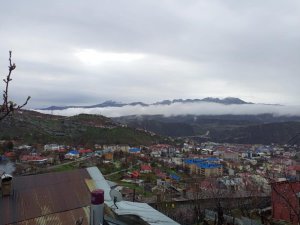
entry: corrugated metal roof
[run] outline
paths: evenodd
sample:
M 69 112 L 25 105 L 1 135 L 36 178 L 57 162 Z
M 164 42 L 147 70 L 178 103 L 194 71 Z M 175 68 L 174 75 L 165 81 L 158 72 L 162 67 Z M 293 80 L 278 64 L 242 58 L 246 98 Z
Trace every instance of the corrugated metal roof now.
M 139 217 L 146 222 L 151 225 L 179 225 L 178 223 L 174 221 L 170 218 L 156 210 L 147 204 L 145 203 L 141 203 L 125 201 L 121 201 L 116 203 L 118 207 L 115 211 L 119 216 L 126 215 L 135 215 Z
M 140 152 L 142 150 L 139 148 L 131 148 L 130 147 L 129 152 L 137 153 L 135 152 Z
M 89 174 L 93 180 L 95 185 L 95 188 L 99 188 L 104 190 L 104 197 L 105 201 L 112 201 L 111 197 L 110 196 L 110 191 L 111 189 L 109 185 L 100 171 L 97 167 L 89 167 L 91 168 L 87 168 L 87 170 Z
M 141 220 L 142 222 L 137 224 L 144 224 L 145 221 L 147 224 L 160 225 L 170 224 L 179 225 L 177 223 L 145 203 L 141 203 L 121 201 L 117 203 L 119 208 L 115 210 L 115 206 L 110 196 L 110 187 L 97 167 L 92 167 L 86 169 L 76 170 L 67 172 L 43 174 L 23 177 L 16 177 L 14 183 L 14 194 L 8 197 L 0 198 L 0 225 L 8 224 L 23 225 L 74 225 L 79 218 L 83 218 L 83 225 L 88 225 L 89 221 L 90 189 L 101 188 L 105 191 L 105 203 L 118 215 L 117 218 L 126 221 L 133 221 Z M 136 217 L 134 220 L 130 217 Z
M 90 219 L 89 215 L 90 211 L 90 207 L 84 207 L 78 209 L 70 210 L 65 212 L 61 212 L 47 215 L 24 221 L 16 223 L 13 224 L 16 225 L 46 225 L 44 224 L 51 225 L 75 225 L 77 220 L 81 219 L 82 217 L 82 225 L 89 225 L 89 221 Z
M 209 163 L 197 163 L 196 165 L 200 168 L 207 169 L 222 168 L 222 165 L 221 164 Z
M 85 169 L 66 172 L 42 174 L 29 176 L 17 177 L 14 180 L 12 196 L 0 198 L 0 225 L 5 224 L 13 224 L 21 221 L 32 220 L 39 217 L 49 216 L 49 218 L 56 213 L 71 211 L 90 205 L 90 192 L 84 180 L 91 178 Z M 84 217 L 86 213 L 79 213 Z
M 161 213 L 145 203 L 130 202 L 126 201 L 121 201 L 116 203 L 118 207 L 117 209 L 113 201 L 110 196 L 110 192 L 111 188 L 105 179 L 100 170 L 95 167 L 86 168 L 92 178 L 95 182 L 95 186 L 104 190 L 105 196 L 105 204 L 109 207 L 119 216 L 136 216 L 140 218 L 144 221 L 151 225 L 180 225 L 165 215 Z M 122 221 L 121 217 L 118 218 Z
M 215 157 L 210 157 L 208 158 L 198 158 L 186 159 L 183 161 L 187 164 L 192 164 L 203 163 L 207 162 L 220 161 L 220 159 Z

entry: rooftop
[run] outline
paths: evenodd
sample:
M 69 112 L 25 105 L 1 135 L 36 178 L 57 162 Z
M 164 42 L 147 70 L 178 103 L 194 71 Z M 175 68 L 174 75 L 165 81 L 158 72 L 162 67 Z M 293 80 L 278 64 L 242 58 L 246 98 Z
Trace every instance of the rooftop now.
M 11 196 L 0 197 L 0 225 L 9 224 L 18 224 L 22 225 L 29 224 L 55 224 L 74 225 L 79 218 L 83 218 L 83 225 L 88 225 L 90 212 L 91 191 L 95 189 L 100 188 L 104 190 L 105 194 L 104 198 L 106 207 L 114 216 L 108 219 L 120 222 L 113 224 L 153 224 L 158 225 L 179 224 L 163 214 L 154 209 L 146 203 L 142 203 L 123 201 L 117 202 L 118 208 L 116 208 L 110 196 L 111 187 L 105 179 L 100 171 L 97 167 L 89 167 L 91 168 L 81 169 L 65 172 L 40 174 L 36 175 L 15 177 L 13 180 L 13 190 Z M 111 224 L 107 218 L 105 218 L 109 224 Z
M 207 169 L 219 168 L 222 168 L 222 165 L 221 164 L 209 163 L 199 163 L 196 165 L 200 168 Z
M 16 177 L 13 182 L 13 192 L 11 196 L 3 197 L 0 202 L 0 224 L 11 224 L 13 223 L 22 224 L 26 222 L 30 222 L 30 224 L 41 224 L 37 222 L 42 220 L 47 221 L 47 217 L 58 224 L 63 221 L 63 224 L 75 224 L 76 220 L 81 217 L 87 222 L 89 219 L 89 212 L 86 211 L 86 207 L 90 206 L 90 192 L 85 183 L 85 179 L 91 179 L 87 171 L 83 169 L 84 170 L 75 170 L 70 172 L 52 173 L 27 176 Z M 72 218 L 68 216 L 72 214 Z
M 210 162 L 219 161 L 219 158 L 214 157 L 211 157 L 207 158 L 198 158 L 186 159 L 185 158 L 184 163 L 189 164 L 194 164 L 205 163 Z
M 142 150 L 139 148 L 131 148 L 130 147 L 129 152 L 140 152 Z

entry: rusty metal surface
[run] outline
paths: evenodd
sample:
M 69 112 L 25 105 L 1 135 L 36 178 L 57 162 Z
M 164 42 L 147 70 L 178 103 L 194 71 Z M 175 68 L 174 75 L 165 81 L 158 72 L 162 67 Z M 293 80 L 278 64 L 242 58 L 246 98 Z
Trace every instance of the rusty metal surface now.
M 68 211 L 56 213 L 28 220 L 22 222 L 14 223 L 14 225 L 64 225 L 75 225 L 77 220 L 81 219 L 82 217 L 82 225 L 89 225 L 89 219 L 90 207 L 88 206 L 89 207 L 85 207 Z
M 28 220 L 32 220 L 39 217 L 42 218 L 46 218 L 45 215 L 52 219 L 51 215 L 55 215 L 55 213 L 63 212 L 62 214 L 69 215 L 71 212 L 66 211 L 82 210 L 80 208 L 87 207 L 90 203 L 90 192 L 85 182 L 85 179 L 91 179 L 86 169 L 81 169 L 67 172 L 53 173 L 34 175 L 30 176 L 16 177 L 13 184 L 13 191 L 11 196 L 0 198 L 0 225 L 5 224 L 13 224 Z M 52 224 L 50 223 L 41 223 L 44 224 Z

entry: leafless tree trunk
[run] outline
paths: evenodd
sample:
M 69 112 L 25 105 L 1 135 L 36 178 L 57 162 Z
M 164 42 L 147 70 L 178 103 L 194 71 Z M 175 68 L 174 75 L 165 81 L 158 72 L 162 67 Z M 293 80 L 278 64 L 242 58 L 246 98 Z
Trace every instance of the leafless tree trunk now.
M 8 74 L 4 80 L 3 78 L 4 84 L 5 82 L 5 87 L 3 91 L 3 102 L 0 106 L 0 121 L 2 120 L 14 111 L 22 109 L 28 102 L 30 98 L 30 96 L 28 96 L 26 100 L 22 105 L 18 105 L 9 99 L 9 85 L 12 80 L 11 75 L 12 75 L 12 71 L 16 69 L 16 67 L 15 63 L 12 63 L 11 57 L 12 53 L 13 52 L 9 51 L 9 64 L 8 68 L 9 68 Z

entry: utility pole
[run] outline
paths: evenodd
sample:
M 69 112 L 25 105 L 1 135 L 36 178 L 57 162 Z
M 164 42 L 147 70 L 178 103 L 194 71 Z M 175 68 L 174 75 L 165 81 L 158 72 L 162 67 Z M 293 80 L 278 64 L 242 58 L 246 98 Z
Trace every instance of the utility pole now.
M 135 202 L 135 197 L 136 191 L 134 187 L 133 192 L 133 202 Z

